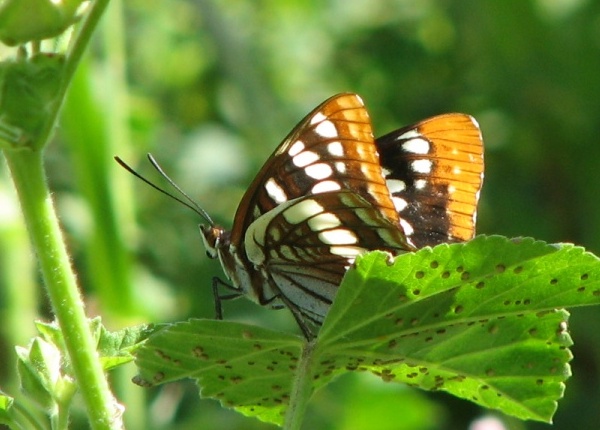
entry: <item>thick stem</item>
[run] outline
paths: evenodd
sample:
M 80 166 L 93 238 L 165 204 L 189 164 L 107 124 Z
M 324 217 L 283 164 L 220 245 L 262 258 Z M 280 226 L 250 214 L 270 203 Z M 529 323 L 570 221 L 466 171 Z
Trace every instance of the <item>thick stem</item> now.
M 6 151 L 5 154 L 19 198 L 26 225 L 39 262 L 41 271 L 54 312 L 60 325 L 76 379 L 86 405 L 92 429 L 122 429 L 121 413 L 117 404 L 111 393 L 100 362 L 85 313 L 82 299 L 79 293 L 59 225 L 45 178 L 41 151 L 24 151 Z
M 288 409 L 286 414 L 284 426 L 284 430 L 300 430 L 308 403 L 313 391 L 312 365 L 314 360 L 314 349 L 316 345 L 316 340 L 311 340 L 305 344 L 300 358 L 290 394 L 290 400 Z

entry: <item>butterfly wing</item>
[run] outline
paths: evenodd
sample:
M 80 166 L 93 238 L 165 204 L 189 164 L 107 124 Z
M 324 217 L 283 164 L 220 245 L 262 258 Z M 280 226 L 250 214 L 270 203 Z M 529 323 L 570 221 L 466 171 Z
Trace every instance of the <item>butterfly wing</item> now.
M 346 270 L 357 255 L 372 249 L 381 249 L 396 253 L 407 249 L 404 234 L 376 208 L 364 198 L 351 191 L 339 191 L 305 196 L 283 203 L 254 221 L 247 230 L 245 236 L 245 247 L 248 258 L 255 266 L 260 268 L 279 296 L 285 303 L 310 321 L 317 323 L 322 321 Z
M 232 235 L 232 243 L 238 245 L 243 241 L 245 231 L 253 221 L 280 205 L 300 197 L 349 189 L 360 195 L 377 209 L 394 224 L 398 225 L 398 213 L 391 198 L 383 176 L 369 117 L 362 100 L 357 94 L 338 94 L 327 100 L 305 117 L 284 140 L 265 164 L 245 194 L 236 213 Z
M 467 115 L 455 113 L 437 116 L 408 127 L 402 128 L 377 139 L 376 143 L 387 184 L 409 242 L 418 248 L 425 246 L 432 246 L 445 242 L 467 241 L 474 236 L 477 205 L 483 178 L 483 144 L 480 130 L 475 119 Z

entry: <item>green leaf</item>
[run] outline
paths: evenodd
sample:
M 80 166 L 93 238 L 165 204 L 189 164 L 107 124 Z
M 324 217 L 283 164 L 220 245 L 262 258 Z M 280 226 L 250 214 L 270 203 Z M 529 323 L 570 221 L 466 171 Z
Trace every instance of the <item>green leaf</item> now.
M 71 401 L 77 389 L 68 355 L 65 348 L 63 334 L 56 322 L 45 323 L 37 321 L 35 326 L 41 335 L 32 339 L 27 347 L 17 347 L 17 368 L 19 373 L 21 388 L 29 400 L 33 401 L 40 408 L 52 416 L 54 421 L 59 416 L 67 416 Z M 148 336 L 162 327 L 144 325 L 128 328 L 115 332 L 110 332 L 102 325 L 100 317 L 88 320 L 91 330 L 97 343 L 97 352 L 100 356 L 104 370 L 108 370 L 133 360 L 132 351 L 145 341 Z M 0 395 L 0 407 L 4 399 Z M 2 413 L 0 409 L 0 424 L 2 421 Z M 23 407 L 28 410 L 29 405 Z
M 515 242 L 499 237 L 479 237 L 466 244 L 442 245 L 399 256 L 392 262 L 387 254 L 378 252 L 359 258 L 356 270 L 349 271 L 343 284 L 351 284 L 352 288 L 341 288 L 320 334 L 317 348 L 325 359 L 334 363 L 336 369 L 340 367 L 371 370 L 387 381 L 402 382 L 428 390 L 443 390 L 482 405 L 525 419 L 549 421 L 564 390 L 563 382 L 568 378 L 571 340 L 566 331 L 567 313 L 553 308 L 567 305 L 599 303 L 600 299 L 594 292 L 600 277 L 598 258 L 570 245 L 557 246 L 526 239 Z M 587 286 L 588 294 L 581 294 L 582 282 Z
M 144 342 L 149 335 L 161 329 L 161 325 L 142 325 L 126 328 L 116 332 L 110 332 L 102 325 L 102 321 L 99 316 L 88 321 L 92 332 L 97 342 L 97 351 L 101 358 L 104 370 L 109 370 L 119 365 L 127 363 L 133 360 L 131 353 L 134 349 Z M 56 345 L 61 352 L 66 358 L 64 341 L 62 334 L 56 322 L 49 323 L 38 321 L 35 323 L 37 329 L 44 340 L 52 344 Z
M 52 113 L 60 101 L 58 96 L 66 58 L 61 54 L 37 54 L 28 59 L 20 58 L 15 61 L 9 60 L 0 62 L 0 144 L 7 148 L 17 149 L 34 144 L 47 121 L 53 120 Z
M 6 395 L 0 391 L 0 424 L 4 424 L 9 426 L 17 423 L 15 423 L 12 417 L 12 411 L 14 400 L 12 397 Z
M 59 402 L 69 399 L 74 392 L 73 381 L 69 376 L 64 374 L 61 363 L 61 353 L 56 346 L 36 336 L 27 348 L 17 347 L 18 360 L 17 365 L 22 390 L 30 399 L 35 401 L 41 408 L 47 411 L 54 410 Z
M 82 12 L 79 8 L 85 0 L 65 0 L 61 1 L 41 0 L 4 0 L 0 7 L 0 41 L 9 46 L 13 46 L 31 41 L 37 41 L 58 36 L 79 19 Z
M 37 331 L 39 332 L 41 338 L 47 342 L 57 346 L 60 351 L 64 352 L 66 348 L 60 327 L 56 321 L 49 322 L 41 321 L 35 321 L 34 323 Z
M 104 370 L 108 370 L 125 363 L 131 362 L 134 358 L 132 352 L 143 343 L 148 336 L 153 333 L 160 330 L 162 326 L 146 325 L 130 327 L 116 332 L 109 332 L 104 326 L 100 326 L 100 330 L 98 333 L 98 353 L 100 354 Z
M 232 322 L 213 320 L 192 320 L 187 322 L 175 324 L 150 337 L 136 354 L 136 363 L 141 372 L 135 382 L 145 387 L 186 378 L 194 378 L 202 389 L 201 396 L 218 399 L 223 406 L 235 409 L 247 416 L 254 416 L 266 422 L 281 423 L 289 397 L 292 376 L 295 370 L 304 340 L 297 336 Z
M 350 371 L 371 371 L 387 382 L 400 382 L 427 390 L 442 390 L 489 408 L 496 409 L 520 418 L 549 422 L 564 391 L 564 381 L 570 376 L 571 340 L 567 331 L 568 312 L 556 308 L 600 303 L 600 266 L 598 258 L 573 245 L 551 245 L 530 239 L 509 240 L 498 236 L 481 236 L 468 243 L 447 245 L 424 249 L 394 257 L 378 251 L 361 256 L 345 277 L 308 360 L 312 392 L 338 375 Z M 223 405 L 263 420 L 280 424 L 289 400 L 298 358 L 304 343 L 303 339 L 259 328 L 223 321 L 196 320 L 174 325 L 150 337 L 137 353 L 136 363 L 140 369 L 139 384 L 154 385 L 187 377 L 197 380 L 203 396 L 219 399 Z

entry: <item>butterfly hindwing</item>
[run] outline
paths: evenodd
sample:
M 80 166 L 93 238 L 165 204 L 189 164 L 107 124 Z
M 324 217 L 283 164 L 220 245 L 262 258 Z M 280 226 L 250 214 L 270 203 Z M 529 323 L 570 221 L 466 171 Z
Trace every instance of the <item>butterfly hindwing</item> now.
M 356 256 L 371 249 L 384 249 L 396 254 L 408 248 L 403 233 L 374 207 L 357 193 L 348 190 L 305 196 L 283 203 L 254 221 L 247 230 L 245 236 L 245 251 L 250 261 L 257 267 L 261 267 L 268 275 L 285 301 L 293 304 L 303 314 L 313 321 L 321 321 L 331 303 L 343 275 Z
M 376 140 L 378 150 L 386 181 L 408 239 L 415 247 L 432 246 L 445 242 L 467 241 L 474 236 L 476 211 L 483 178 L 483 147 L 481 134 L 477 123 L 474 118 L 463 114 L 447 114 L 431 118 L 414 125 L 397 130 Z

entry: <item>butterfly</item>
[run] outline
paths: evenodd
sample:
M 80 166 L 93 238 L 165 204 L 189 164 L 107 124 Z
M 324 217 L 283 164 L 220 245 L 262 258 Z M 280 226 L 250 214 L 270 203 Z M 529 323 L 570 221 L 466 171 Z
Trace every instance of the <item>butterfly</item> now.
M 483 146 L 479 127 L 472 117 L 461 114 L 441 115 L 393 132 L 375 140 L 367 110 L 357 94 L 339 94 L 325 101 L 302 120 L 283 141 L 264 165 L 246 192 L 237 210 L 231 232 L 213 224 L 201 228 L 206 249 L 212 258 L 218 258 L 234 289 L 262 305 L 289 308 L 307 337 L 314 336 L 314 327 L 321 324 L 345 272 L 356 256 L 368 250 L 379 249 L 397 254 L 445 242 L 465 241 L 473 238 L 477 205 L 483 174 Z
M 298 123 L 265 163 L 245 193 L 236 212 L 231 231 L 216 225 L 202 209 L 201 214 L 209 223 L 200 227 L 208 257 L 219 259 L 230 284 L 216 280 L 212 283 L 219 317 L 221 300 L 244 295 L 261 305 L 289 309 L 307 339 L 315 337 L 335 296 L 343 276 L 358 254 L 377 249 L 398 254 L 441 243 L 466 241 L 474 237 L 477 206 L 483 178 L 483 143 L 477 121 L 469 115 L 455 113 L 437 116 L 394 131 L 375 140 L 369 115 L 361 98 L 351 92 L 330 97 Z M 226 285 L 233 294 L 219 295 L 218 284 Z

